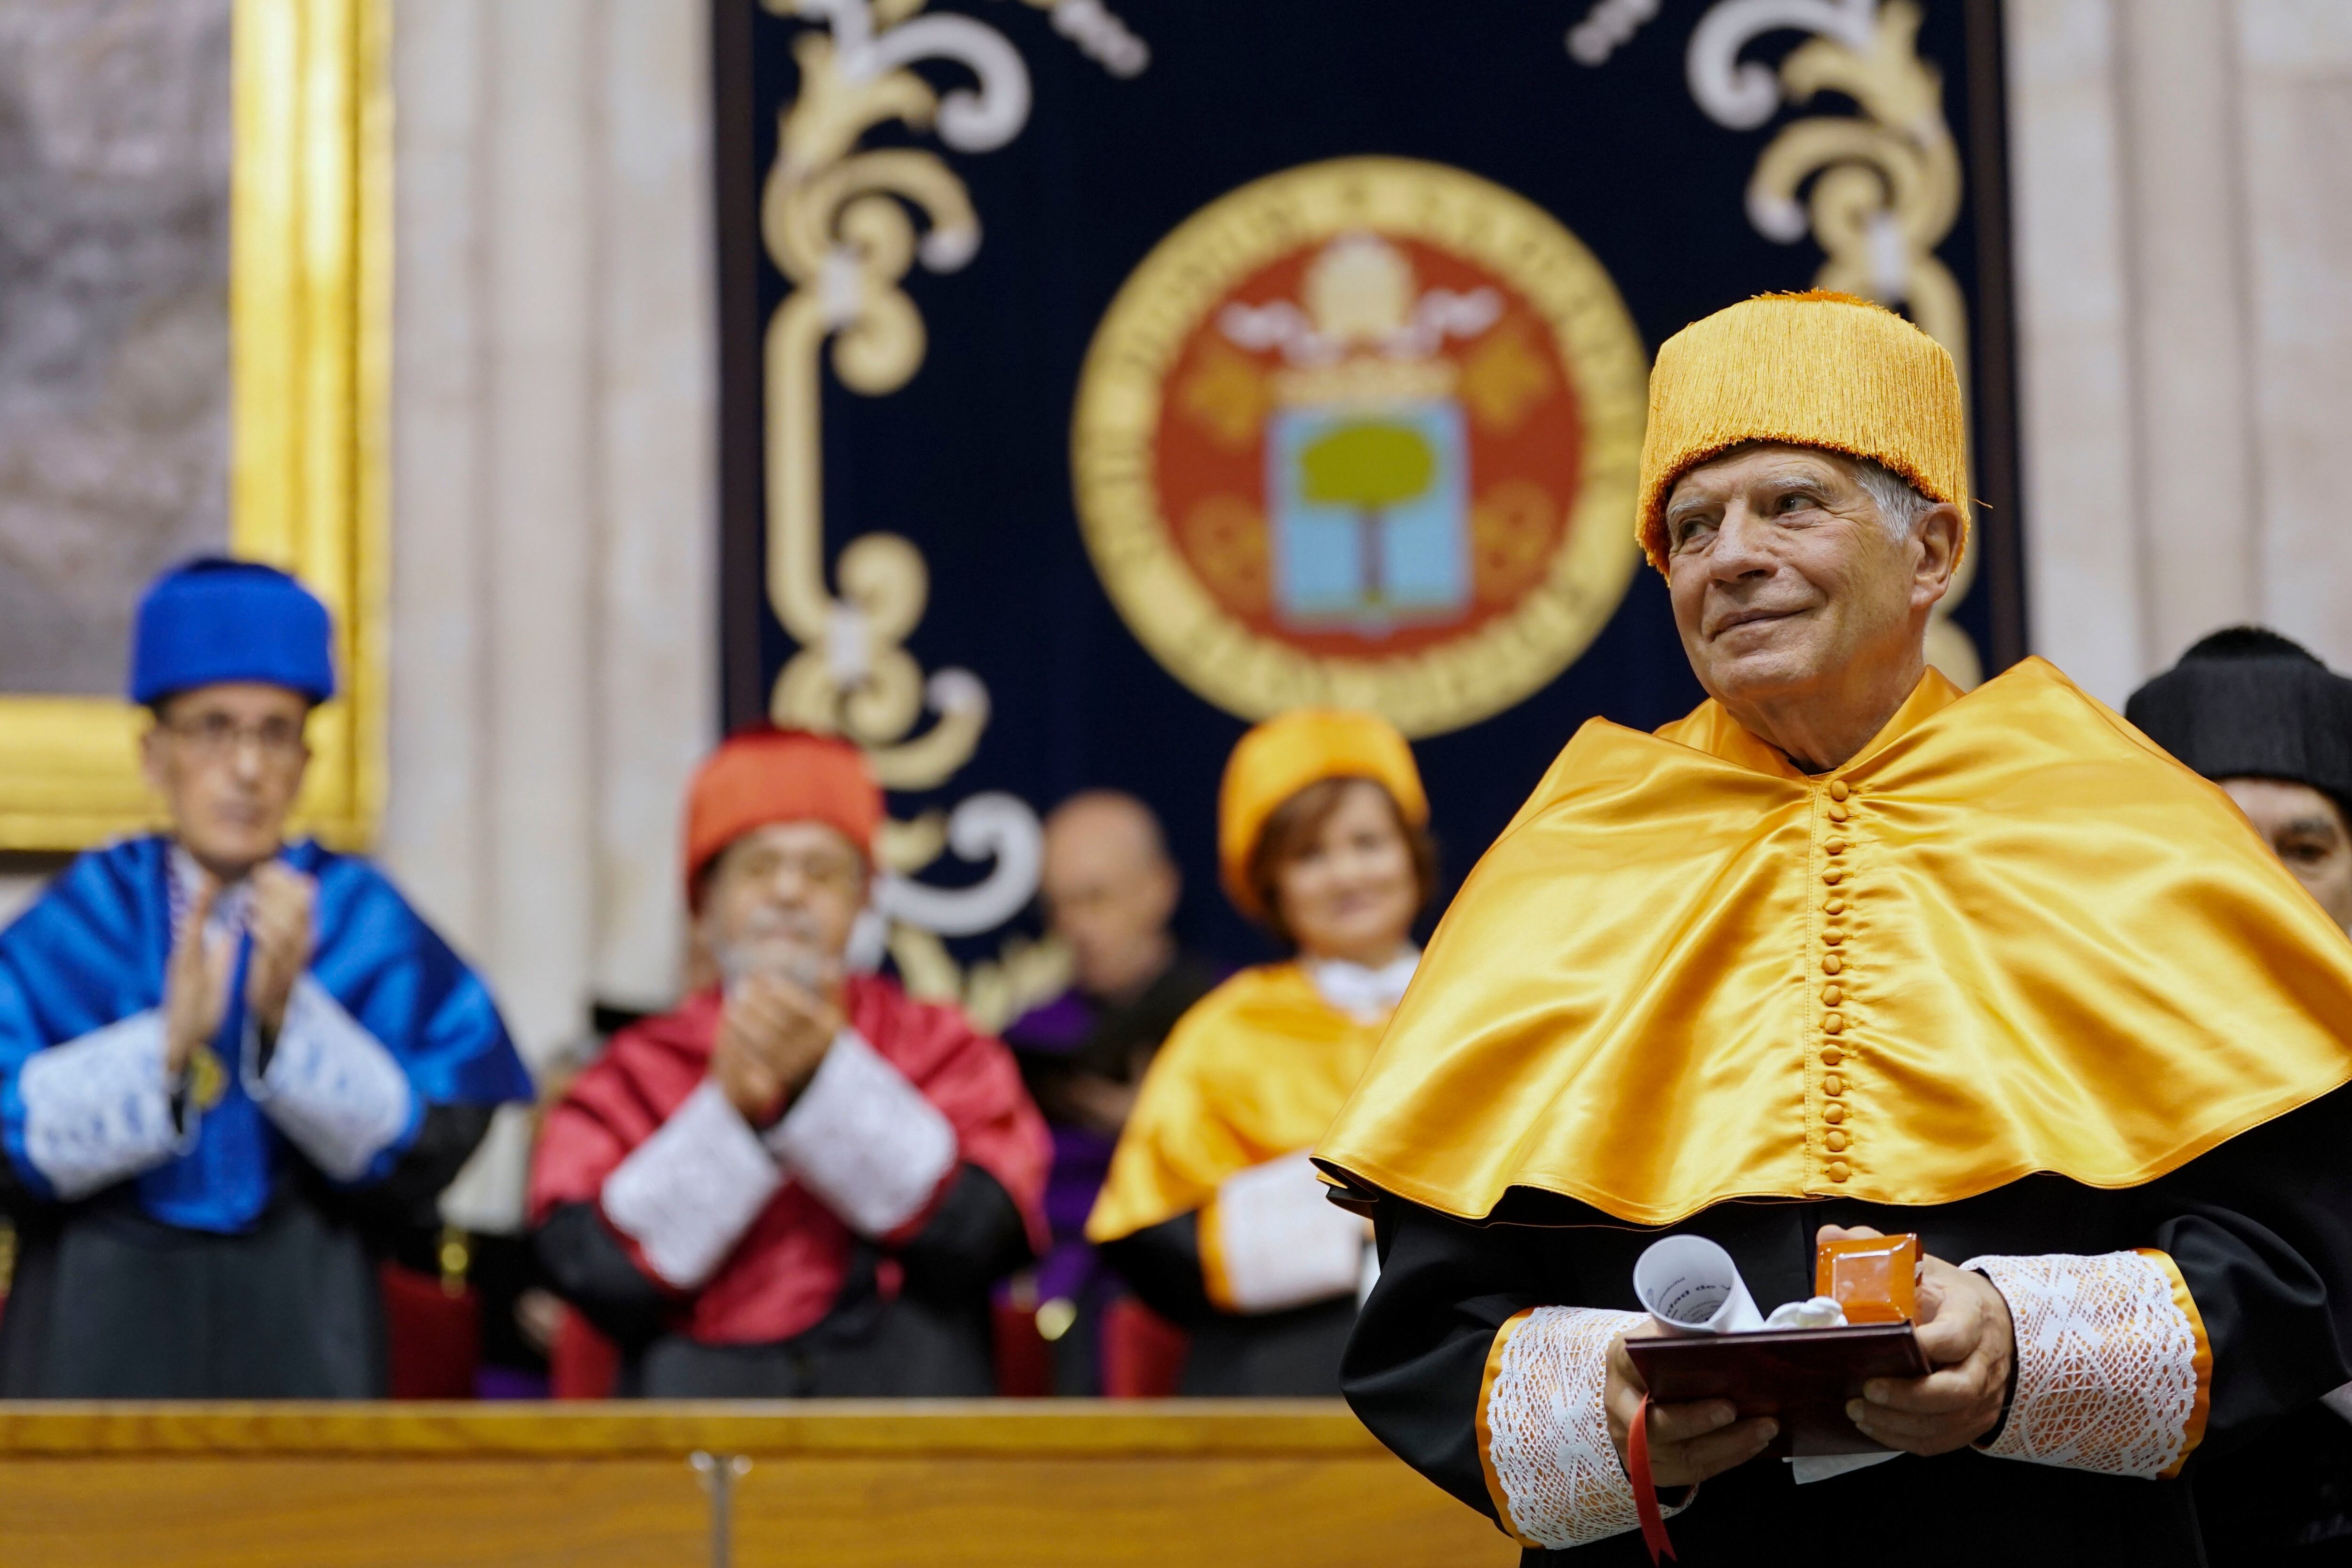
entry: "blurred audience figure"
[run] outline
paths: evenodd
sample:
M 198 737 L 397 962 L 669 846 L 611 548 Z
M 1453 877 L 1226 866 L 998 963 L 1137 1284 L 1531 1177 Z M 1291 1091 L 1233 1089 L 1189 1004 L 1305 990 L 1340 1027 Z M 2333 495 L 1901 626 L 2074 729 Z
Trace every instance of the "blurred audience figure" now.
M 1340 1356 L 1373 1267 L 1366 1222 L 1330 1206 L 1307 1157 L 1363 1071 L 1419 960 L 1411 928 L 1433 893 L 1436 862 L 1423 787 L 1407 742 L 1385 719 L 1365 713 L 1307 709 L 1270 720 L 1244 735 L 1227 764 L 1219 805 L 1220 873 L 1235 904 L 1297 952 L 1292 961 L 1247 969 L 1220 986 L 1182 1018 L 1145 1076 L 1087 1232 L 1145 1301 L 1192 1332 L 1180 1391 L 1202 1396 L 1337 1396 Z
M 954 1007 L 911 1000 L 888 978 L 845 973 L 843 959 L 867 894 L 884 800 L 862 752 L 836 738 L 765 728 L 733 737 L 706 763 L 690 787 L 685 854 L 688 899 L 720 977 L 670 1013 L 625 1029 L 548 1114 L 535 1157 L 530 1206 L 542 1258 L 559 1291 L 621 1348 L 621 1392 L 670 1397 L 950 1396 L 992 1392 L 988 1287 L 1041 1248 L 1048 1136 L 1004 1046 L 976 1032 Z
M 129 695 L 152 713 L 142 756 L 171 828 L 80 855 L 0 937 L 0 1195 L 16 1219 L 21 1247 L 0 1330 L 0 1396 L 368 1398 L 388 1391 L 383 1304 L 373 1256 L 389 1231 L 436 1224 L 436 1199 L 484 1135 L 495 1103 L 530 1098 L 531 1083 L 482 984 L 370 863 L 284 834 L 307 769 L 309 716 L 335 694 L 331 622 L 324 606 L 286 573 L 257 564 L 206 558 L 165 573 L 138 608 Z
M 1144 802 L 1126 793 L 1096 789 L 1074 796 L 1054 810 L 1045 822 L 1042 892 L 1052 931 L 1071 950 L 1075 982 L 1066 993 L 1017 1019 L 1005 1033 L 1053 1134 L 1054 1160 L 1045 1195 L 1051 1249 L 1021 1283 L 1021 1305 L 1051 1344 L 1051 1392 L 1066 1396 L 1104 1393 L 1103 1313 L 1115 1308 L 1123 1326 L 1132 1308 L 1115 1306 L 1123 1292 L 1084 1238 L 1084 1228 L 1146 1067 L 1178 1019 L 1216 984 L 1219 975 L 1208 962 L 1181 951 L 1170 927 L 1181 894 L 1181 875 L 1168 853 L 1160 822 Z
M 2338 925 L 2352 928 L 2352 681 L 2333 672 L 2298 643 L 2267 629 L 2242 625 L 2214 632 L 2190 647 L 2175 667 L 2145 684 L 2127 702 L 2126 717 L 2152 739 L 2229 794 L 2251 824 Z M 2352 1543 L 2352 1385 L 2286 1417 L 2277 1428 L 2238 1451 L 2203 1460 L 2197 1472 L 2198 1508 L 2209 1558 L 2217 1567 L 2342 1560 Z
M 2140 686 L 2126 705 L 2127 719 L 2187 766 L 2219 784 L 2338 925 L 2352 929 L 2352 682 L 2330 670 L 2301 645 L 2266 628 L 2241 626 L 2217 631 L 2191 646 L 2174 667 Z

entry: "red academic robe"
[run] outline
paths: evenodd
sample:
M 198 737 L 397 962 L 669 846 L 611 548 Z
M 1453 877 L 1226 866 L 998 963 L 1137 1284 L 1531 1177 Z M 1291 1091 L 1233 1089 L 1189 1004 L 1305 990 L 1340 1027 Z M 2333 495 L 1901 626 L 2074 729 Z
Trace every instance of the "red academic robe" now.
M 1051 1147 L 1044 1123 L 1026 1094 L 1012 1054 L 998 1040 L 980 1033 L 951 1006 L 912 1000 L 888 978 L 860 976 L 847 980 L 843 999 L 846 1023 L 944 1115 L 958 1139 L 958 1159 L 926 1207 L 877 1242 L 885 1249 L 919 1233 L 965 1166 L 986 1172 L 1018 1207 L 1033 1249 L 1042 1249 L 1047 1236 L 1042 1201 Z M 676 1011 L 625 1029 L 549 1114 L 536 1154 L 530 1195 L 530 1218 L 537 1225 L 562 1205 L 599 1203 L 607 1176 L 668 1119 L 707 1078 L 722 1007 L 715 988 L 694 995 Z M 786 1340 L 817 1324 L 832 1308 L 847 1277 L 856 1239 L 849 1226 L 805 1186 L 788 1180 L 759 1213 L 716 1270 L 695 1291 L 676 1301 L 672 1331 L 706 1344 L 756 1344 Z M 607 1224 L 613 1237 L 649 1281 L 662 1282 L 637 1241 Z M 882 1274 L 887 1291 L 895 1274 L 886 1258 Z

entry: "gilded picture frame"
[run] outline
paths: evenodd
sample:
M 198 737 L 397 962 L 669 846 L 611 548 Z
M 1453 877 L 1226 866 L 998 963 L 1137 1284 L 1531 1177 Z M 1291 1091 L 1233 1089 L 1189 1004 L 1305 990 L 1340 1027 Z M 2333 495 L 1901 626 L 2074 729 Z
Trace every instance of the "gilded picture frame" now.
M 385 771 L 389 340 L 392 188 L 387 0 L 234 0 L 232 14 L 229 335 L 229 549 L 238 556 L 267 560 L 295 572 L 327 602 L 335 619 L 343 695 L 314 714 L 310 734 L 313 755 L 295 827 L 341 847 L 362 847 L 382 810 Z M 161 807 L 138 771 L 138 740 L 148 716 L 119 697 L 0 695 L 0 851 L 73 851 L 154 825 Z

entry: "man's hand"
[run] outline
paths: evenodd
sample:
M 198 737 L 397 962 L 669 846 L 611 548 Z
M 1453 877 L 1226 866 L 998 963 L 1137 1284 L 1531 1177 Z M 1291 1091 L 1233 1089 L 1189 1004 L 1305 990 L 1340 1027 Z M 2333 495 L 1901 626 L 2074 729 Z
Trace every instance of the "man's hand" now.
M 272 860 L 257 867 L 251 874 L 252 900 L 249 925 L 253 946 L 247 971 L 246 993 L 247 1006 L 266 1037 L 273 1040 L 281 1028 L 292 988 L 310 963 L 315 946 L 315 880 Z
M 1651 1406 L 1647 1413 L 1648 1454 L 1654 1484 L 1660 1488 L 1690 1486 L 1752 1459 L 1763 1451 L 1778 1432 L 1778 1423 L 1768 1417 L 1738 1418 L 1736 1407 L 1727 1399 Z M 1603 1406 L 1621 1464 L 1631 1473 L 1627 1447 L 1632 1422 L 1647 1390 L 1624 1345 L 1627 1338 L 1656 1336 L 1657 1325 L 1645 1320 L 1611 1344 Z
M 1932 1371 L 1923 1376 L 1899 1379 L 1877 1378 L 1865 1382 L 1863 1399 L 1849 1402 L 1848 1414 L 1864 1434 L 1890 1448 L 1927 1457 L 1956 1450 L 1981 1437 L 1999 1422 L 2007 1394 L 2014 1352 L 2013 1325 L 2006 1301 L 1987 1278 L 1931 1256 L 1923 1259 L 1917 1290 L 1919 1321 L 1916 1335 Z M 1881 1234 L 1868 1228 L 1824 1227 L 1819 1230 L 1816 1242 Z
M 781 977 L 762 973 L 747 977 L 730 989 L 721 1017 L 709 1074 L 734 1106 L 754 1126 L 768 1124 L 814 1075 L 843 1023 L 843 1014 L 827 995 Z M 837 977 L 823 988 L 828 994 L 837 988 Z
M 219 894 L 219 883 L 208 873 L 204 873 L 197 896 L 178 925 L 167 963 L 164 1002 L 167 1074 L 175 1077 L 185 1070 L 196 1049 L 207 1045 L 218 1032 L 226 1010 L 229 969 L 234 958 L 234 945 L 209 936 L 206 927 Z

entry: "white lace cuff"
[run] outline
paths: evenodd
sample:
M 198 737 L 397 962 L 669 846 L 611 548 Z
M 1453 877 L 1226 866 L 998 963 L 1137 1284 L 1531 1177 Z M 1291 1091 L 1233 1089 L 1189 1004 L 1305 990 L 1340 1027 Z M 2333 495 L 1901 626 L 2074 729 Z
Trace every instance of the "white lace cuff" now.
M 756 1134 L 714 1082 L 705 1081 L 662 1125 L 608 1176 L 599 1194 L 604 1215 L 615 1228 L 636 1242 L 649 1268 L 675 1289 L 693 1290 L 710 1277 L 782 1184 L 782 1177 Z
M 1244 1169 L 1223 1181 L 1200 1217 L 1198 1235 L 1204 1285 L 1212 1301 L 1238 1314 L 1271 1312 L 1349 1294 L 1363 1282 L 1367 1236 L 1364 1220 L 1332 1205 L 1305 1151 Z
M 833 1041 L 817 1071 L 787 1113 L 767 1135 L 766 1143 L 787 1170 L 856 1231 L 870 1238 L 887 1236 L 923 1210 L 959 1160 L 958 1136 L 942 1113 L 854 1030 L 844 1030 Z
M 259 1045 L 258 1029 L 247 1028 L 243 1071 L 247 1091 L 283 1134 L 329 1177 L 348 1183 L 364 1175 L 379 1155 L 409 1129 L 414 1113 L 414 1092 L 399 1062 L 325 988 L 307 975 L 294 984 L 267 1071 L 255 1072 Z
M 2173 1261 L 2162 1251 L 2146 1250 L 2091 1256 L 2053 1255 L 1973 1258 L 1961 1266 L 1986 1273 L 2007 1301 L 2015 1328 L 2016 1386 L 2004 1427 L 1985 1451 L 1995 1456 L 2118 1475 L 2173 1477 L 2204 1433 L 2212 1359 L 2201 1319 Z
M 1501 1326 L 1490 1351 L 1475 1417 L 1477 1437 L 1491 1499 L 1504 1525 L 1525 1547 L 1559 1549 L 1578 1546 L 1641 1528 L 1633 1493 L 1611 1437 L 1603 1402 L 1609 1349 L 1616 1337 L 1645 1319 L 1641 1312 L 1551 1306 L 1523 1310 Z M 1661 1509 L 1666 1518 L 1682 1511 L 1675 1507 Z
M 175 1122 L 166 1071 L 164 1019 L 160 1009 L 147 1009 L 65 1043 L 41 1050 L 26 1060 L 19 1073 L 19 1095 L 25 1110 L 25 1140 L 27 1157 L 62 1200 L 77 1199 L 159 1164 L 194 1145 L 198 1113 L 189 1106 L 184 1132 Z

